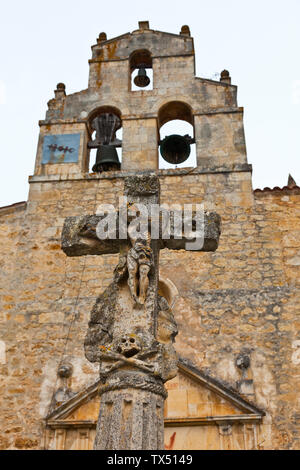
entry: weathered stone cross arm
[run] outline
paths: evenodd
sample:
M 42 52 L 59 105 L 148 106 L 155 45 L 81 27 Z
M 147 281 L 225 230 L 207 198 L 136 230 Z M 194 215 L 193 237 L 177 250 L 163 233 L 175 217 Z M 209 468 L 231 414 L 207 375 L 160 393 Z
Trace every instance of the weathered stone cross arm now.
M 72 256 L 95 255 L 120 253 L 120 241 L 117 232 L 117 238 L 115 239 L 109 238 L 105 240 L 99 239 L 96 232 L 96 228 L 98 224 L 104 216 L 88 215 L 75 217 L 74 216 L 66 218 L 63 227 L 61 241 L 62 239 L 62 249 L 67 256 Z
M 118 224 L 116 224 L 116 238 L 99 239 L 97 235 L 96 230 L 98 224 L 105 216 L 89 215 L 66 218 L 62 233 L 62 248 L 67 256 L 98 255 L 119 253 L 121 244 L 126 244 L 126 240 L 119 239 L 119 233 Z M 217 213 L 204 211 L 201 225 L 203 232 L 203 244 L 190 249 L 193 251 L 214 251 L 217 249 L 220 235 L 220 217 Z M 186 244 L 194 240 L 192 232 L 184 233 L 184 227 L 182 230 L 183 234 L 182 238 L 174 238 L 174 218 L 171 213 L 170 222 L 171 234 L 169 239 L 163 239 L 161 232 L 161 227 L 159 233 L 159 249 L 167 248 L 174 250 L 186 249 Z M 194 232 L 196 223 L 194 219 L 192 229 Z M 118 219 L 118 213 L 116 213 L 116 219 Z M 160 220 L 160 226 L 162 225 Z

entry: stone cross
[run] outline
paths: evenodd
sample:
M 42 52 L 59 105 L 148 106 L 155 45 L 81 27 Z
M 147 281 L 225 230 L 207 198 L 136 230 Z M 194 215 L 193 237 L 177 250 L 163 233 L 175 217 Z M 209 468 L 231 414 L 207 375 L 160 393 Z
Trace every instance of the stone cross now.
M 120 237 L 120 233 L 110 239 L 109 232 L 106 239 L 99 239 L 96 228 L 104 216 L 92 215 L 66 218 L 62 235 L 62 249 L 69 256 L 95 255 L 119 253 L 119 261 L 115 269 L 112 283 L 97 299 L 92 311 L 84 346 L 87 360 L 100 363 L 100 382 L 99 391 L 101 399 L 94 449 L 125 450 L 136 450 L 145 449 L 158 450 L 164 448 L 164 400 L 168 396 L 163 383 L 177 375 L 177 358 L 173 345 L 174 339 L 177 333 L 177 326 L 170 308 L 165 298 L 158 294 L 159 260 L 159 250 L 163 248 L 176 249 L 185 249 L 186 242 L 190 241 L 185 234 L 181 239 L 173 235 L 163 240 L 161 226 L 161 215 L 157 219 L 159 228 L 157 237 L 151 237 L 150 225 L 145 226 L 143 236 L 136 235 L 129 216 L 126 227 L 127 237 Z M 158 177 L 153 174 L 125 178 L 125 194 L 128 208 L 142 204 L 148 209 L 159 204 L 160 185 Z M 203 226 L 203 242 L 197 249 L 204 251 L 213 251 L 217 248 L 220 232 L 220 217 L 215 213 L 204 213 Z M 171 234 L 174 229 L 175 219 L 171 217 Z M 116 218 L 122 218 L 119 211 Z

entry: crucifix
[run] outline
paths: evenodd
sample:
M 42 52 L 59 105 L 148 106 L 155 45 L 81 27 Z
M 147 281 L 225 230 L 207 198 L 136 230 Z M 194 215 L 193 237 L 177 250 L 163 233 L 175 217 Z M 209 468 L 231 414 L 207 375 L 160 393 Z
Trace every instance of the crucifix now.
M 62 249 L 69 256 L 95 255 L 119 253 L 119 260 L 114 272 L 113 281 L 97 299 L 92 311 L 84 345 L 86 358 L 90 361 L 100 363 L 100 379 L 99 392 L 101 399 L 94 449 L 101 450 L 138 450 L 142 449 L 157 450 L 164 448 L 164 422 L 163 418 L 164 404 L 167 394 L 164 383 L 177 375 L 177 358 L 173 343 L 178 329 L 172 312 L 165 298 L 158 294 L 159 262 L 159 251 L 164 248 L 173 249 L 184 249 L 194 236 L 186 230 L 182 237 L 176 236 L 174 212 L 170 218 L 170 236 L 162 237 L 162 221 L 160 212 L 156 218 L 153 214 L 147 223 L 139 232 L 130 215 L 126 219 L 125 236 L 120 236 L 121 224 L 114 235 L 110 237 L 109 229 L 105 237 L 101 238 L 97 229 L 103 219 L 103 215 L 95 215 L 66 218 L 62 234 Z M 125 178 L 125 193 L 129 215 L 134 207 L 144 207 L 151 213 L 151 209 L 159 205 L 160 189 L 159 180 L 156 175 L 150 173 Z M 214 212 L 204 212 L 202 223 L 202 243 L 196 243 L 194 249 L 201 251 L 213 251 L 217 249 L 220 233 L 220 217 Z M 151 228 L 158 223 L 157 233 L 153 236 Z M 115 215 L 120 222 L 122 215 L 119 211 Z

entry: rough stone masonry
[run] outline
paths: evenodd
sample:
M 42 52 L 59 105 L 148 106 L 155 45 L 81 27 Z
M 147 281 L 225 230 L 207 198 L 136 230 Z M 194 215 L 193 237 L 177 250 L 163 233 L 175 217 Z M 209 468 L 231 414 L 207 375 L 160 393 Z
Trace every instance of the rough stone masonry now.
M 169 395 L 165 402 L 165 411 L 172 410 L 174 419 L 180 418 L 181 427 L 166 428 L 166 436 L 170 429 L 175 449 L 219 449 L 225 446 L 229 449 L 300 449 L 300 322 L 299 317 L 300 293 L 300 187 L 291 180 L 286 187 L 252 191 L 251 168 L 247 161 L 242 109 L 237 103 L 237 87 L 228 74 L 222 74 L 219 81 L 195 76 L 194 44 L 188 28 L 178 29 L 177 34 L 153 30 L 150 24 L 141 23 L 135 31 L 111 39 L 103 32 L 92 47 L 87 89 L 68 94 L 68 87 L 60 83 L 49 101 L 45 118 L 39 122 L 40 130 L 34 172 L 29 179 L 30 187 L 27 201 L 0 208 L 0 422 L 0 449 L 73 449 L 92 448 L 96 424 L 90 416 L 93 400 L 84 398 L 78 411 L 49 424 L 49 414 L 85 396 L 99 378 L 99 364 L 87 361 L 83 347 L 91 310 L 97 299 L 112 284 L 120 250 L 98 256 L 68 257 L 61 250 L 62 228 L 67 217 L 83 217 L 95 213 L 99 204 L 118 205 L 119 197 L 123 195 L 125 178 L 150 169 L 159 179 L 161 204 L 204 204 L 206 211 L 216 211 L 222 219 L 222 232 L 217 251 L 201 252 L 161 249 L 159 261 L 160 288 L 172 310 L 179 332 L 176 338 L 176 352 L 198 369 L 238 395 L 251 401 L 266 414 L 254 424 L 247 415 L 243 421 L 237 420 L 226 436 L 217 423 L 228 411 L 219 397 L 213 399 L 211 391 L 203 386 L 199 394 L 179 375 L 165 384 Z M 87 144 L 94 138 L 92 124 L 97 116 L 109 112 L 116 114 L 123 130 L 121 170 L 91 173 L 96 158 Z M 195 140 L 197 162 L 193 168 L 161 168 L 158 159 L 162 126 L 175 119 L 182 119 L 190 125 L 190 134 Z M 153 71 L 153 89 L 132 90 L 131 77 L 140 60 Z M 71 153 L 57 150 L 50 152 L 48 145 L 72 149 Z M 170 446 L 169 436 L 165 445 Z

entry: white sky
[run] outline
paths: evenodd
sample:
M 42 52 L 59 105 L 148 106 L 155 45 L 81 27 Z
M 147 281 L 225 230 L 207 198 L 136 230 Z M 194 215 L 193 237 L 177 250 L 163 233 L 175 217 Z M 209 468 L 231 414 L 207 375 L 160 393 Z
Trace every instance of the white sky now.
M 38 119 L 44 119 L 48 100 L 52 98 L 57 82 L 65 82 L 68 94 L 87 88 L 88 72 L 88 60 L 91 56 L 91 47 L 101 31 L 106 31 L 108 39 L 138 28 L 138 20 L 150 20 L 150 28 L 179 34 L 182 24 L 189 24 L 195 43 L 197 76 L 211 78 L 225 68 L 229 70 L 234 84 L 238 85 L 238 104 L 245 107 L 245 129 L 249 163 L 253 164 L 253 188 L 269 186 L 285 186 L 289 171 L 300 185 L 300 0 L 213 0 L 153 0 L 149 1 L 117 0 L 112 2 L 99 0 L 52 0 L 48 2 L 36 0 L 16 1 L 2 2 L 0 27 L 0 206 L 27 199 L 28 188 L 27 179 L 33 172 L 39 128 Z

